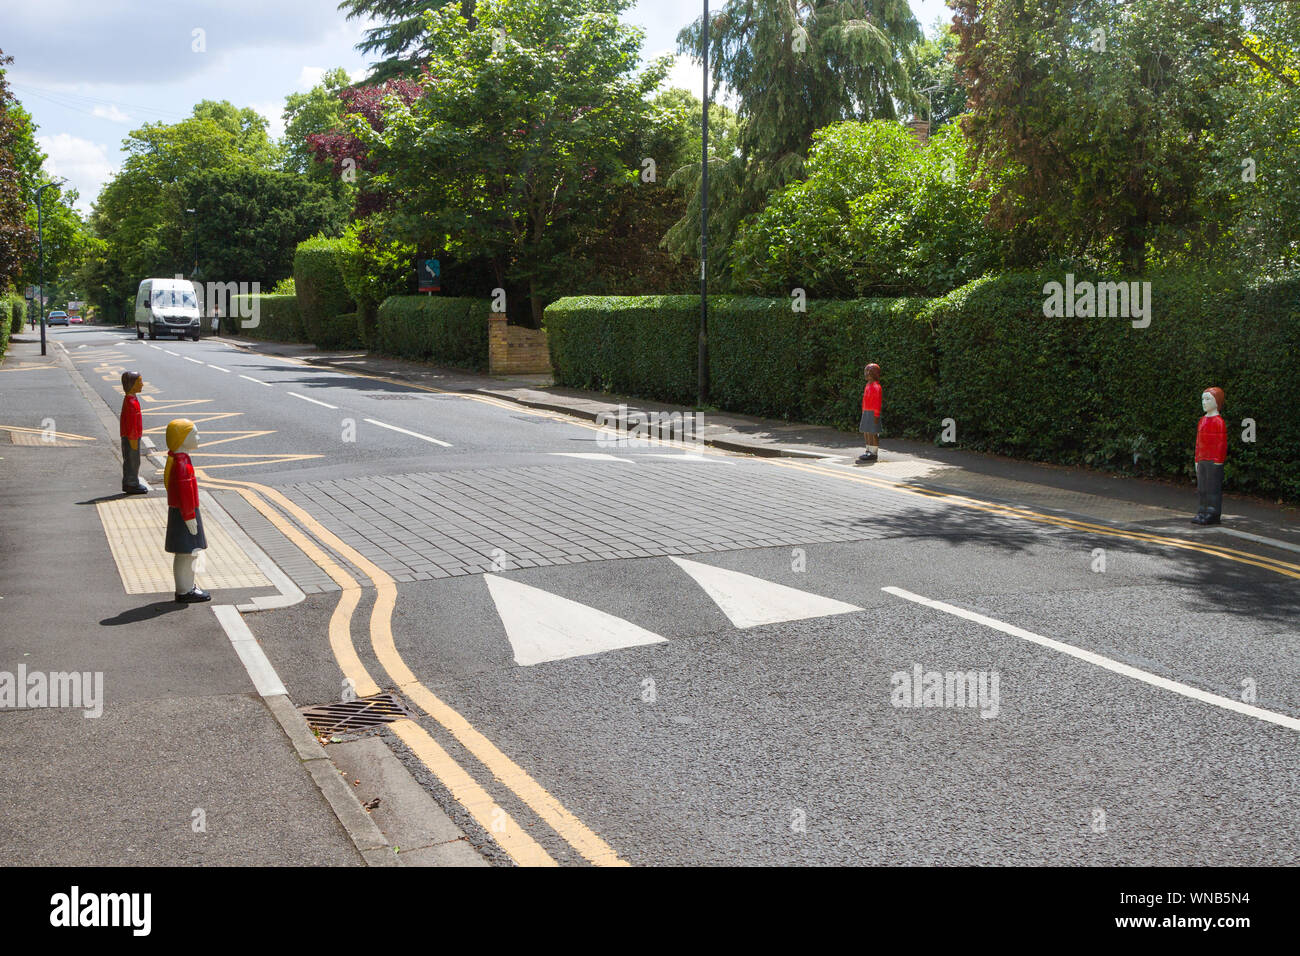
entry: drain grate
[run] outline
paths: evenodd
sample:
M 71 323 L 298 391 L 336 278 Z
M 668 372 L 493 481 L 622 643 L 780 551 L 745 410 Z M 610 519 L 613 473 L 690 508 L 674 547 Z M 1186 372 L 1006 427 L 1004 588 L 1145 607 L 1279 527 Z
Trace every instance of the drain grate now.
M 324 705 L 301 708 L 300 711 L 313 731 L 319 734 L 350 733 L 365 731 L 412 715 L 402 702 L 392 694 L 380 694 L 374 696 Z

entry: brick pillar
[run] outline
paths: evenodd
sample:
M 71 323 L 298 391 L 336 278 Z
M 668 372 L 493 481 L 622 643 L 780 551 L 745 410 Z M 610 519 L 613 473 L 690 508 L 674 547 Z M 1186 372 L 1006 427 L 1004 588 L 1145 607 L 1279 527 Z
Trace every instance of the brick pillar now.
M 548 345 L 545 331 L 509 325 L 505 313 L 489 313 L 489 374 L 551 374 L 551 369 Z

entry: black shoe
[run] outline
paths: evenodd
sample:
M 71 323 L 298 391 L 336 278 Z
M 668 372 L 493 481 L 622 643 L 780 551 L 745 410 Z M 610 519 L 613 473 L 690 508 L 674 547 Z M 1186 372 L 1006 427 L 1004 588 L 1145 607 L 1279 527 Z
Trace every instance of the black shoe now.
M 175 597 L 176 602 L 186 604 L 206 602 L 211 600 L 211 594 L 196 587 L 184 594 L 177 594 Z
M 1207 523 L 1205 515 L 1199 513 L 1191 519 L 1191 523 L 1195 525 L 1203 525 Z
M 1205 525 L 1215 525 L 1220 524 L 1221 520 L 1219 514 L 1211 512 L 1205 516 L 1204 520 L 1201 523 Z
M 148 494 L 152 489 L 147 485 L 142 483 L 135 486 L 123 486 L 122 490 L 124 494 Z

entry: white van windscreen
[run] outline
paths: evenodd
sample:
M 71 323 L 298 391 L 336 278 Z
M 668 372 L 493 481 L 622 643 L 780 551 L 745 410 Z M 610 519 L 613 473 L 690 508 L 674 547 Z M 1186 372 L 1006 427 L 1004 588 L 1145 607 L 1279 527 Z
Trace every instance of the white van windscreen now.
M 197 308 L 197 300 L 195 294 L 189 290 L 154 290 L 152 294 L 152 305 L 157 308 Z

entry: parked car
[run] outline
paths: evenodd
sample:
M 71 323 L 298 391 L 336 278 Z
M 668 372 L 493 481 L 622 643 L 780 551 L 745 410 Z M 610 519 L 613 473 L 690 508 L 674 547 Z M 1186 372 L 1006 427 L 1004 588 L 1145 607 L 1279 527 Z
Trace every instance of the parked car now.
M 187 336 L 197 341 L 200 334 L 201 317 L 198 296 L 192 282 L 184 279 L 153 278 L 143 280 L 138 287 L 135 310 L 135 326 L 138 340 L 148 336 L 151 340 L 163 335 Z
M 65 311 L 55 310 L 49 313 L 46 320 L 47 326 L 60 325 L 69 326 L 69 318 Z

